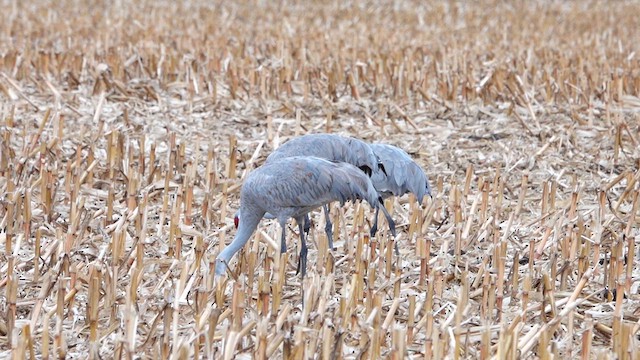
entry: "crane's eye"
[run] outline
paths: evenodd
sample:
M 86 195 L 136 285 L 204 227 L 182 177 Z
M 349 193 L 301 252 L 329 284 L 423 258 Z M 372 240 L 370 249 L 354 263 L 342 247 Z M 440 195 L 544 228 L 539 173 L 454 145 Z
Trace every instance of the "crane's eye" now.
M 239 224 L 239 218 L 240 217 L 236 216 L 234 218 L 234 224 L 236 229 L 238 228 Z

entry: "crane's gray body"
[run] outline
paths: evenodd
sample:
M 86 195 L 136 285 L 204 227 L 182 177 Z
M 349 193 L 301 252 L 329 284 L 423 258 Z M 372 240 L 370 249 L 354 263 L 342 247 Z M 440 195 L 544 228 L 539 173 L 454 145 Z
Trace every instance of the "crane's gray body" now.
M 219 254 L 216 264 L 216 275 L 222 275 L 228 262 L 238 250 L 244 246 L 255 230 L 261 218 L 268 213 L 277 218 L 282 228 L 281 251 L 286 251 L 285 234 L 286 223 L 290 217 L 296 219 L 300 228 L 301 250 L 299 267 L 303 277 L 306 269 L 306 244 L 302 227 L 304 216 L 311 210 L 333 201 L 345 202 L 349 200 L 363 199 L 376 208 L 381 205 L 381 199 L 368 176 L 359 169 L 348 163 L 330 161 L 315 157 L 294 156 L 270 161 L 249 174 L 243 184 L 240 193 L 239 226 L 234 240 Z
M 377 191 L 385 198 L 392 196 L 401 196 L 407 193 L 413 193 L 416 197 L 418 203 L 422 203 L 423 198 L 427 195 L 431 196 L 431 188 L 427 176 L 421 167 L 403 150 L 392 145 L 375 143 L 369 145 L 384 166 L 386 173 L 379 171 L 374 172 L 371 179 Z M 373 235 L 377 230 L 378 211 L 376 211 L 372 232 Z
M 268 156 L 265 163 L 292 156 L 314 156 L 332 161 L 347 162 L 357 167 L 366 172 L 370 175 L 378 169 L 379 162 L 374 153 L 368 144 L 359 139 L 332 134 L 308 134 L 291 139 L 284 143 Z
M 369 176 L 378 171 L 385 171 L 382 164 L 367 143 L 359 139 L 332 134 L 307 134 L 289 140 L 279 147 L 267 157 L 265 164 L 281 159 L 293 156 L 313 156 L 333 161 L 349 163 L 357 167 Z M 328 204 L 323 207 L 325 215 L 325 232 L 327 236 L 329 248 L 333 250 L 332 224 L 330 218 Z M 310 222 L 308 216 L 305 216 L 304 228 L 307 234 L 310 227 Z M 395 237 L 395 225 L 390 217 L 386 218 Z
M 294 156 L 268 162 L 251 173 L 243 184 L 241 192 L 241 219 L 246 218 L 243 209 L 245 204 L 253 204 L 253 208 L 258 208 L 270 213 L 279 218 L 283 216 L 297 218 L 326 203 L 337 200 L 343 204 L 348 200 L 363 199 L 375 206 L 379 197 L 369 178 L 361 171 L 350 164 L 342 162 L 334 162 L 321 158 L 309 156 Z

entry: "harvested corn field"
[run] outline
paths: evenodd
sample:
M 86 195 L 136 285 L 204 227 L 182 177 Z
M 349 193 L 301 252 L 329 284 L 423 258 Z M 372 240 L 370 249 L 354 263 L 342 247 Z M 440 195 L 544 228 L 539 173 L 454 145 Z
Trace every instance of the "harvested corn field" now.
M 640 359 L 640 47 L 637 36 L 640 3 L 633 1 L 533 1 L 527 2 L 383 1 L 379 2 L 269 1 L 55 1 L 2 1 L 0 33 L 0 358 L 255 358 L 318 359 L 527 358 Z M 368 142 L 384 142 L 404 148 L 428 175 L 434 195 L 419 205 L 411 195 L 386 199 L 386 206 L 397 223 L 398 235 L 393 239 L 382 216 L 377 236 L 369 237 L 374 212 L 366 202 L 331 206 L 336 250 L 328 250 L 322 211 L 311 212 L 308 271 L 303 281 L 296 271 L 299 249 L 297 225 L 289 221 L 286 253 L 280 255 L 278 221 L 264 219 L 246 246 L 234 257 L 224 278 L 215 277 L 215 258 L 235 236 L 234 218 L 243 179 L 281 144 L 297 135 L 322 132 L 353 136 Z

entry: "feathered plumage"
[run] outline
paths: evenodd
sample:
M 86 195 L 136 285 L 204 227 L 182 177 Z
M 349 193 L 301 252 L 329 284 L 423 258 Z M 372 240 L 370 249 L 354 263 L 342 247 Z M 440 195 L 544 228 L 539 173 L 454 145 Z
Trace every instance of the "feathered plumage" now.
M 349 163 L 333 162 L 315 157 L 294 156 L 271 161 L 256 169 L 248 175 L 241 188 L 238 230 L 234 239 L 218 256 L 216 266 L 216 274 L 221 275 L 225 269 L 225 265 L 239 249 L 243 247 L 255 230 L 263 216 L 268 213 L 277 218 L 282 228 L 281 243 L 281 252 L 286 251 L 285 234 L 286 221 L 290 218 L 296 219 L 300 230 L 301 248 L 299 267 L 303 277 L 306 271 L 306 258 L 307 250 L 303 227 L 303 218 L 309 211 L 333 201 L 345 202 L 351 200 L 361 199 L 367 201 L 372 207 L 379 208 L 382 204 L 382 200 L 373 185 L 369 177 L 360 170 Z
M 279 147 L 267 157 L 265 164 L 281 159 L 293 156 L 313 156 L 333 161 L 350 163 L 363 171 L 369 176 L 378 171 L 385 173 L 384 167 L 367 143 L 359 139 L 332 134 L 308 134 L 291 139 Z M 328 204 L 323 206 L 326 222 L 325 227 L 329 248 L 333 249 L 332 224 L 330 218 Z M 307 214 L 304 223 L 305 234 L 309 232 L 310 222 Z M 390 226 L 395 237 L 395 225 L 389 216 Z
M 292 156 L 314 156 L 332 161 L 347 162 L 359 168 L 370 176 L 377 170 L 380 164 L 374 153 L 368 145 L 368 144 L 359 139 L 332 134 L 308 134 L 291 139 L 283 144 L 268 156 L 265 163 Z
M 377 191 L 385 198 L 392 196 L 401 196 L 407 193 L 413 193 L 416 197 L 418 202 L 421 203 L 425 195 L 431 196 L 431 188 L 427 176 L 420 166 L 403 150 L 397 147 L 386 144 L 370 144 L 371 148 L 383 164 L 386 172 L 377 171 L 372 175 L 371 179 Z M 372 233 L 373 235 L 377 230 L 378 213 L 376 211 Z

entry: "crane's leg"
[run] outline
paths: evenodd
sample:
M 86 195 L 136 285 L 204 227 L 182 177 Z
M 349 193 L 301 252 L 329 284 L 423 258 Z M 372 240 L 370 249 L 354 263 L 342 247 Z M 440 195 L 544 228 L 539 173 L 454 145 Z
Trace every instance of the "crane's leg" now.
M 329 249 L 332 250 L 334 249 L 333 244 L 332 229 L 332 225 L 330 215 L 330 210 L 328 204 L 323 205 L 323 207 L 324 212 L 325 216 L 325 232 L 327 236 Z
M 311 224 L 311 222 L 308 214 L 307 213 L 304 217 L 304 233 L 308 235 L 310 230 Z
M 307 256 L 307 248 L 304 231 L 304 219 L 305 218 L 301 217 L 296 219 L 297 224 L 298 223 L 300 238 L 301 247 L 299 260 L 298 264 L 297 273 L 301 273 L 301 297 L 302 307 L 304 308 L 305 304 L 304 297 L 305 293 L 304 288 L 304 279 L 306 274 Z
M 379 211 L 379 207 L 377 207 L 375 211 L 375 215 L 372 227 L 371 226 L 370 235 L 371 237 L 375 237 L 376 234 L 378 229 L 378 223 Z
M 391 216 L 388 212 L 384 206 L 382 202 L 381 202 L 378 207 L 382 210 L 384 215 L 388 222 L 391 233 L 395 240 L 396 234 L 395 223 Z M 399 255 L 399 251 L 397 241 L 395 244 L 395 252 L 398 257 Z
M 301 248 L 297 271 L 297 273 L 301 273 L 301 277 L 303 280 L 306 274 L 307 254 L 307 248 L 306 241 L 304 233 L 303 223 L 304 221 L 302 217 L 296 220 L 298 224 L 300 235 Z
M 280 251 L 281 253 L 285 253 L 286 251 L 286 220 L 282 221 L 283 220 L 279 221 L 282 229 L 281 238 L 281 247 Z

